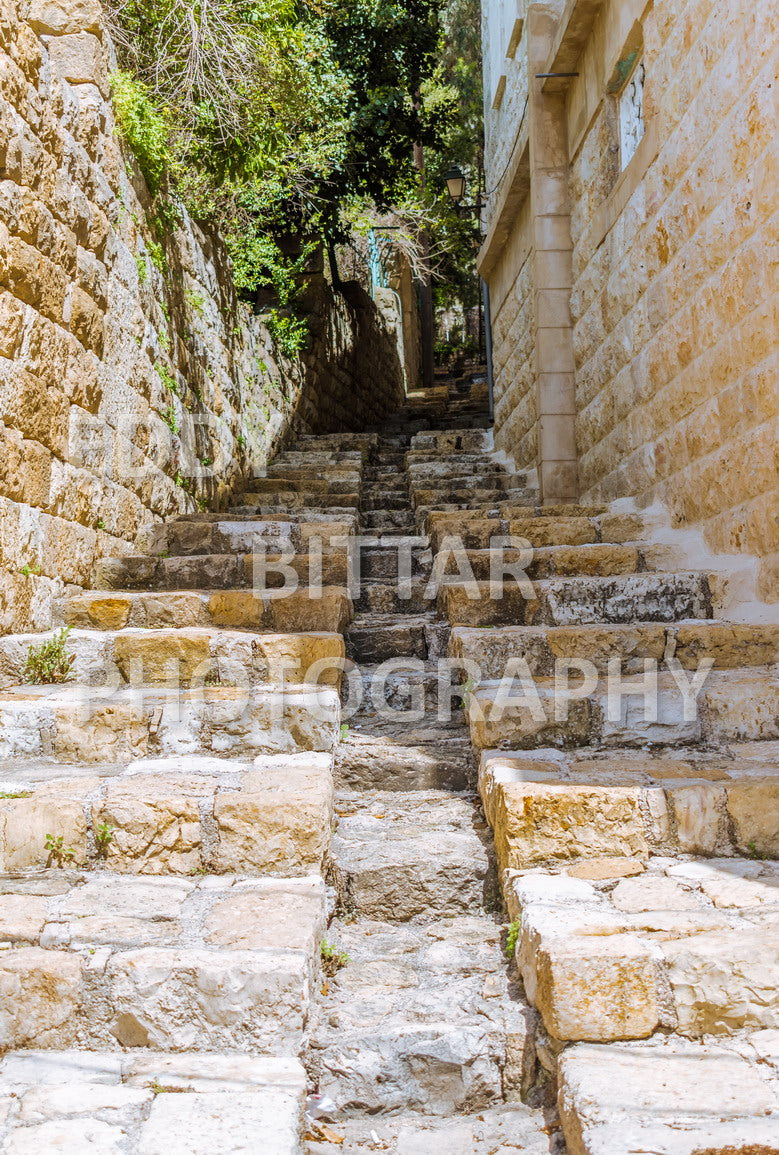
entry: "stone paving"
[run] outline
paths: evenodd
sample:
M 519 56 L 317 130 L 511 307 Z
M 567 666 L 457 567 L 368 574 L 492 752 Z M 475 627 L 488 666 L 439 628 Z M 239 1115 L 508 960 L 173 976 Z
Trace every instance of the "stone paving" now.
M 74 678 L 63 685 L 23 685 L 19 674 L 29 648 L 54 634 L 0 638 L 0 1085 L 5 1091 L 0 1138 L 2 1151 L 233 1152 L 328 1154 L 353 1151 L 626 1155 L 762 1155 L 779 1151 L 779 911 L 777 629 L 721 620 L 717 575 L 674 567 L 671 550 L 654 548 L 644 518 L 599 507 L 539 507 L 531 478 L 495 463 L 475 387 L 471 398 L 421 397 L 379 431 L 299 439 L 229 511 L 180 518 L 146 533 L 135 556 L 101 561 L 93 590 L 67 597 L 58 609 Z M 360 590 L 348 589 L 350 538 L 366 534 Z M 648 662 L 659 664 L 657 717 L 643 710 Z M 579 671 L 560 712 L 560 661 Z M 616 714 L 603 679 L 621 677 Z M 298 583 L 291 596 L 277 596 L 284 573 Z M 454 688 L 440 677 L 445 662 L 459 669 Z M 264 594 L 251 587 L 265 566 L 270 580 Z M 495 536 L 513 538 L 496 562 Z M 408 573 L 397 568 L 407 542 Z

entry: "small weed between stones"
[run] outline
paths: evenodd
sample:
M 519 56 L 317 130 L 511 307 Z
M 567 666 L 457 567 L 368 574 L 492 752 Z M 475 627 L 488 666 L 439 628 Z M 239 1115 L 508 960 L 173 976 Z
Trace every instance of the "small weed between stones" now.
M 76 852 L 74 848 L 64 846 L 64 836 L 60 835 L 47 834 L 45 837 L 45 849 L 48 853 L 47 866 L 53 865 L 63 867 L 74 860 Z
M 520 930 L 520 920 L 518 919 L 510 924 L 507 933 L 505 945 L 505 954 L 509 960 L 513 960 L 515 953 Z
M 72 627 L 65 627 L 39 646 L 30 646 L 21 674 L 22 681 L 29 684 L 57 684 L 66 682 L 72 679 L 75 656 L 66 654 L 65 645 Z
M 345 952 L 340 950 L 334 945 L 323 940 L 321 944 L 321 948 L 320 952 L 323 972 L 327 978 L 335 976 L 339 970 L 346 966 L 350 960 L 349 955 Z

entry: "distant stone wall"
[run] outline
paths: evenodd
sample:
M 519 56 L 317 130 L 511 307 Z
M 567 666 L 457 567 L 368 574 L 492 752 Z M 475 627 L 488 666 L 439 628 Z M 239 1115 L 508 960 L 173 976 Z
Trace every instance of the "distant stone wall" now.
M 479 264 L 490 286 L 496 323 L 496 444 L 514 454 L 520 466 L 539 465 L 542 478 L 556 476 L 550 466 L 570 456 L 579 496 L 587 502 L 632 497 L 643 507 L 658 500 L 668 506 L 675 525 L 700 527 L 712 551 L 751 554 L 761 560 L 758 594 L 779 599 L 779 468 L 779 357 L 775 308 L 776 78 L 779 19 L 775 7 L 739 0 L 724 7 L 696 0 L 680 7 L 671 0 L 566 0 L 519 7 L 524 29 L 513 60 L 503 60 L 506 84 L 500 109 L 488 108 L 487 169 L 491 186 L 489 231 Z M 506 35 L 501 0 L 485 0 L 486 36 Z M 578 75 L 540 81 L 538 72 Z
M 129 552 L 139 531 L 157 520 L 223 503 L 295 432 L 351 429 L 379 419 L 402 403 L 402 375 L 393 328 L 363 291 L 336 294 L 322 277 L 313 277 L 305 303 L 311 314 L 312 342 L 302 359 L 280 358 L 263 323 L 235 298 L 223 246 L 186 218 L 160 240 L 148 218 L 149 201 L 143 179 L 116 134 L 107 81 L 113 57 L 96 0 L 0 0 L 0 632 L 49 626 L 53 600 L 68 586 L 87 586 L 97 558 Z

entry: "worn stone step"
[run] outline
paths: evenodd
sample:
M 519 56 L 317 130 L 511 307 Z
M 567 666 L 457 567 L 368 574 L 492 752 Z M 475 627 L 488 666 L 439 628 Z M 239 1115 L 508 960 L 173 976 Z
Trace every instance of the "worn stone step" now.
M 362 582 L 359 596 L 353 604 L 357 613 L 372 613 L 406 615 L 424 613 L 434 610 L 436 603 L 433 589 L 428 590 L 430 580 L 426 577 L 417 577 L 403 583 L 402 590 L 397 582 L 367 581 Z
M 355 508 L 359 507 L 359 493 L 356 487 L 350 490 L 342 490 L 332 489 L 315 492 L 293 490 L 288 488 L 276 490 L 261 487 L 243 492 L 238 508 L 249 511 L 255 509 L 265 512 L 277 509 L 289 510 L 314 508 L 319 509 L 337 508 L 342 509 Z
M 253 478 L 248 489 L 242 496 L 242 503 L 253 500 L 255 496 L 304 494 L 310 496 L 323 495 L 327 498 L 333 495 L 353 495 L 359 490 L 360 476 L 358 472 L 352 472 L 341 478 L 330 475 L 326 477 L 305 477 L 278 471 L 271 475 Z M 331 503 L 327 499 L 319 503 L 325 506 Z
M 404 922 L 419 915 L 432 918 L 479 911 L 485 899 L 494 901 L 492 872 L 484 838 L 485 828 L 475 826 L 473 802 L 441 792 L 421 791 L 407 797 L 391 792 L 338 794 L 335 805 L 337 824 L 331 845 L 332 877 L 338 890 L 340 907 L 346 912 L 390 922 Z
M 304 452 L 359 452 L 366 455 L 371 450 L 376 448 L 378 444 L 378 437 L 377 433 L 361 432 L 344 432 L 314 435 L 303 435 L 297 438 L 292 448 L 293 451 Z
M 775 818 L 779 804 L 779 742 L 732 743 L 714 750 L 696 747 L 662 749 L 653 753 L 634 749 L 560 751 L 548 748 L 529 751 L 483 751 L 479 771 L 479 788 L 488 821 L 492 827 L 499 866 L 503 870 L 519 870 L 542 865 L 578 863 L 583 872 L 587 861 L 625 858 L 625 867 L 644 864 L 650 855 L 753 855 L 771 858 L 779 856 L 779 829 Z
M 431 512 L 426 515 L 424 527 L 437 551 L 444 537 L 459 536 L 467 549 L 484 549 L 490 547 L 492 538 L 509 534 L 523 539 L 535 548 L 554 546 L 573 546 L 597 543 L 622 544 L 640 542 L 646 531 L 644 520 L 640 515 L 599 512 L 603 507 L 595 507 L 591 516 L 580 512 L 568 515 L 551 515 L 546 508 L 540 511 L 531 506 L 521 510 L 507 506 L 500 506 L 489 516 L 482 510 L 466 510 L 447 512 Z
M 635 746 L 775 740 L 779 737 L 779 677 L 773 667 L 754 667 L 743 670 L 711 670 L 697 692 L 685 670 L 680 676 L 682 685 L 668 670 L 661 670 L 657 678 L 657 692 L 644 675 L 626 675 L 611 681 L 600 676 L 597 686 L 583 697 L 564 702 L 553 679 L 539 678 L 512 685 L 487 680 L 471 692 L 466 709 L 472 742 L 477 749 L 595 746 Z M 612 704 L 609 710 L 609 688 Z
M 520 921 L 515 957 L 528 999 L 540 1012 L 547 1032 L 555 1040 L 601 1042 L 644 1038 L 664 1029 L 692 1038 L 758 1028 L 776 1028 L 779 1018 L 779 986 L 775 983 L 779 961 L 779 864 L 734 858 L 678 861 L 660 858 L 651 860 L 645 872 L 633 877 L 612 876 L 593 881 L 537 870 L 523 873 L 509 882 L 509 909 Z
M 12 1051 L 0 1059 L 0 1091 L 7 1106 L 2 1128 L 7 1152 L 121 1151 L 131 1155 L 180 1150 L 184 1141 L 189 1155 L 210 1155 L 215 1151 L 230 1155 L 250 1150 L 261 1134 L 265 1150 L 276 1155 L 299 1155 L 300 1120 L 305 1104 L 306 1086 L 305 1070 L 297 1059 L 150 1051 L 118 1052 L 73 1050 L 56 1051 Z
M 181 519 L 154 526 L 140 543 L 141 548 L 158 557 L 162 555 L 192 555 L 259 552 L 264 548 L 277 553 L 298 551 L 305 552 L 310 538 L 321 540 L 323 550 L 328 548 L 343 549 L 343 545 L 332 544 L 331 539 L 347 537 L 357 531 L 357 515 L 352 512 L 338 514 L 328 511 L 321 515 L 315 510 L 297 511 L 303 515 L 295 518 L 294 511 L 285 511 L 282 517 L 276 509 L 271 516 L 265 518 L 254 513 L 244 517 L 231 514 L 230 518 Z
M 324 587 L 344 587 L 348 579 L 348 562 L 346 550 L 331 547 L 326 541 L 323 550 L 315 553 L 299 552 L 291 541 L 287 552 L 201 554 L 159 558 L 146 555 L 131 555 L 121 558 L 100 559 L 96 566 L 94 584 L 97 589 L 126 591 L 136 589 L 181 591 L 186 590 L 231 590 L 255 587 L 259 590 L 292 585 L 292 579 L 285 576 L 291 568 L 297 575 L 301 587 L 320 584 Z M 306 588 L 298 594 L 310 602 Z
M 647 573 L 602 577 L 591 576 L 545 579 L 519 583 L 511 578 L 504 584 L 450 577 L 444 580 L 438 594 L 438 608 L 452 625 L 475 626 L 520 624 L 570 626 L 592 623 L 627 623 L 672 622 L 683 619 L 706 619 L 712 617 L 712 602 L 707 574 L 690 572 L 669 574 Z
M 361 522 L 364 529 L 385 532 L 393 528 L 402 530 L 407 533 L 413 533 L 416 526 L 413 512 L 409 508 L 395 509 L 383 508 L 364 511 L 361 515 Z
M 291 449 L 280 452 L 267 467 L 268 474 L 272 476 L 275 470 L 282 470 L 288 467 L 296 470 L 311 471 L 311 476 L 318 476 L 320 470 L 325 470 L 328 475 L 332 471 L 342 470 L 359 473 L 365 466 L 365 456 L 363 452 L 356 450 L 330 451 L 322 449 L 296 450 Z
M 441 1117 L 411 1113 L 401 1108 L 402 1113 L 390 1116 L 376 1115 L 338 1121 L 333 1130 L 339 1137 L 336 1141 L 316 1140 L 308 1143 L 308 1155 L 361 1155 L 378 1141 L 380 1150 L 411 1155 L 452 1151 L 458 1155 L 491 1155 L 495 1153 L 520 1151 L 527 1155 L 548 1155 L 559 1148 L 550 1145 L 550 1136 L 555 1131 L 547 1123 L 542 1111 L 517 1103 L 480 1109 L 477 1114 L 452 1113 Z M 435 1065 L 426 1052 L 419 1060 L 427 1068 Z M 439 1060 L 441 1067 L 446 1066 L 446 1058 Z
M 429 925 L 401 925 L 367 918 L 350 923 L 336 920 L 328 930 L 328 938 L 350 960 L 329 982 L 312 1030 L 310 1065 L 323 1093 L 335 1100 L 339 1118 L 333 1129 L 342 1132 L 341 1119 L 368 1116 L 376 1128 L 387 1115 L 410 1110 L 434 1117 L 462 1112 L 471 1115 L 501 1104 L 504 1094 L 520 1093 L 527 1040 L 500 950 L 501 928 L 492 918 L 457 908 Z M 435 1151 L 444 1149 L 429 1145 L 399 1150 Z M 422 1139 L 435 1142 L 436 1132 L 422 1131 Z M 459 1145 L 452 1149 L 463 1154 L 469 1149 Z
M 448 487 L 434 488 L 414 488 L 412 492 L 413 504 L 418 516 L 427 516 L 431 510 L 453 511 L 484 508 L 487 512 L 508 498 L 520 501 L 531 499 L 533 494 L 523 487 L 508 486 L 504 488 L 491 485 L 467 488 L 467 481 L 460 485 L 454 484 Z
M 350 725 L 335 750 L 335 778 L 339 788 L 350 791 L 366 790 L 397 791 L 437 790 L 462 791 L 473 789 L 475 780 L 470 742 L 461 736 L 429 735 L 429 741 L 414 743 L 403 738 L 366 732 Z
M 412 437 L 411 446 L 412 451 L 432 451 L 439 454 L 454 454 L 459 452 L 470 453 L 481 453 L 490 452 L 492 448 L 492 436 L 490 431 L 473 429 L 469 430 L 444 430 L 423 431 Z
M 193 1050 L 297 1057 L 319 968 L 319 949 L 325 926 L 325 894 L 321 878 L 238 880 L 230 876 L 196 880 L 134 877 L 106 872 L 87 877 L 74 870 L 54 870 L 0 881 L 0 940 L 18 944 L 0 954 L 0 988 L 7 993 L 0 1005 L 3 1038 L 9 1049 L 33 1045 L 59 1049 L 145 1047 L 170 1051 Z
M 157 688 L 141 690 L 125 689 L 106 690 L 69 684 L 60 686 L 34 686 L 0 691 L 0 758 L 51 758 L 65 762 L 116 762 L 152 755 L 211 753 L 227 756 L 290 753 L 300 750 L 331 751 L 336 743 L 340 725 L 339 693 L 333 688 L 263 686 L 245 690 L 216 686 L 180 691 Z
M 670 657 L 687 670 L 696 670 L 704 658 L 720 669 L 771 665 L 779 661 L 779 626 L 746 624 L 718 621 L 691 621 L 678 623 L 593 624 L 565 626 L 504 626 L 489 628 L 454 627 L 450 634 L 449 655 L 454 659 L 469 662 L 479 671 L 473 675 L 475 681 L 501 679 L 512 660 L 524 660 L 533 676 L 552 676 L 556 664 L 573 660 L 591 662 L 599 671 L 606 672 L 610 661 L 617 656 L 625 673 L 643 672 L 645 660 L 661 663 Z
M 389 539 L 376 548 L 370 547 L 361 551 L 360 564 L 362 577 L 369 581 L 377 581 L 382 579 L 396 581 L 398 576 L 400 561 L 400 552 L 403 551 L 404 561 L 412 578 L 420 574 L 429 572 L 432 559 L 430 551 L 424 546 L 417 543 L 418 539 L 397 536 Z
M 377 664 L 391 658 L 413 656 L 423 660 L 430 656 L 432 619 L 430 615 L 409 615 L 399 618 L 393 614 L 359 615 L 346 630 L 347 655 L 362 664 Z
M 71 670 L 75 681 L 91 687 L 147 686 L 190 687 L 217 685 L 250 688 L 272 682 L 340 686 L 345 654 L 343 637 L 336 632 L 262 633 L 224 629 L 185 627 L 174 629 L 127 628 L 119 631 L 74 630 L 68 637 L 64 650 L 75 658 Z M 0 639 L 0 686 L 20 685 L 21 673 L 29 647 L 53 638 L 53 632 L 39 635 L 13 635 Z
M 323 586 L 321 591 L 305 587 L 281 591 L 225 588 L 206 591 L 105 592 L 91 591 L 65 599 L 62 609 L 63 621 L 79 629 L 122 629 L 129 626 L 147 629 L 198 627 L 223 627 L 276 632 L 342 632 L 352 617 L 352 605 L 347 590 L 340 586 Z M 274 575 L 268 574 L 269 583 Z
M 3 817 L 0 832 L 0 871 L 38 870 L 52 863 L 46 835 L 62 837 L 64 846 L 73 851 L 73 860 L 85 868 L 149 874 L 192 874 L 196 872 L 298 875 L 321 869 L 329 845 L 332 817 L 332 754 L 299 753 L 276 756 L 261 756 L 249 761 L 195 755 L 142 758 L 116 764 L 64 764 L 26 758 L 0 761 L 0 809 Z
M 579 1044 L 566 1050 L 560 1058 L 560 1113 L 569 1155 L 624 1155 L 625 1150 L 651 1152 L 657 1155 L 772 1155 L 777 1149 L 777 1117 L 779 1110 L 776 1076 L 779 1065 L 776 1031 L 755 1031 L 736 1051 L 712 1039 L 704 1044 L 672 1039 L 630 1044 L 603 1045 Z
M 409 478 L 412 484 L 420 482 L 433 482 L 438 479 L 445 483 L 454 478 L 465 480 L 481 477 L 505 477 L 509 475 L 505 467 L 488 456 L 458 454 L 453 457 L 435 457 L 427 454 L 419 455 L 412 451 L 407 458 L 407 467 Z
M 410 503 L 408 494 L 404 492 L 383 490 L 372 494 L 363 489 L 359 504 L 362 513 L 384 510 L 394 510 L 401 511 L 410 509 Z
M 513 547 L 508 544 L 491 548 L 465 550 L 464 560 L 445 550 L 445 573 L 462 573 L 482 580 L 500 579 L 505 568 L 524 573 L 531 579 L 584 576 L 611 576 L 631 574 L 661 568 L 655 564 L 654 547 L 629 544 L 607 544 L 596 543 L 579 546 L 564 546 L 542 547 L 530 549 Z

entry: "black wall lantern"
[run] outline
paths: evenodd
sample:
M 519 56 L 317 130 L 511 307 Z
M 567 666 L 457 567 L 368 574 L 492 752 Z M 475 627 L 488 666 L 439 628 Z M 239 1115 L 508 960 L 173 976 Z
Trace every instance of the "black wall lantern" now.
M 454 166 L 449 169 L 444 178 L 446 182 L 449 194 L 454 204 L 458 204 L 465 195 L 466 181 L 465 176 L 459 167 Z

